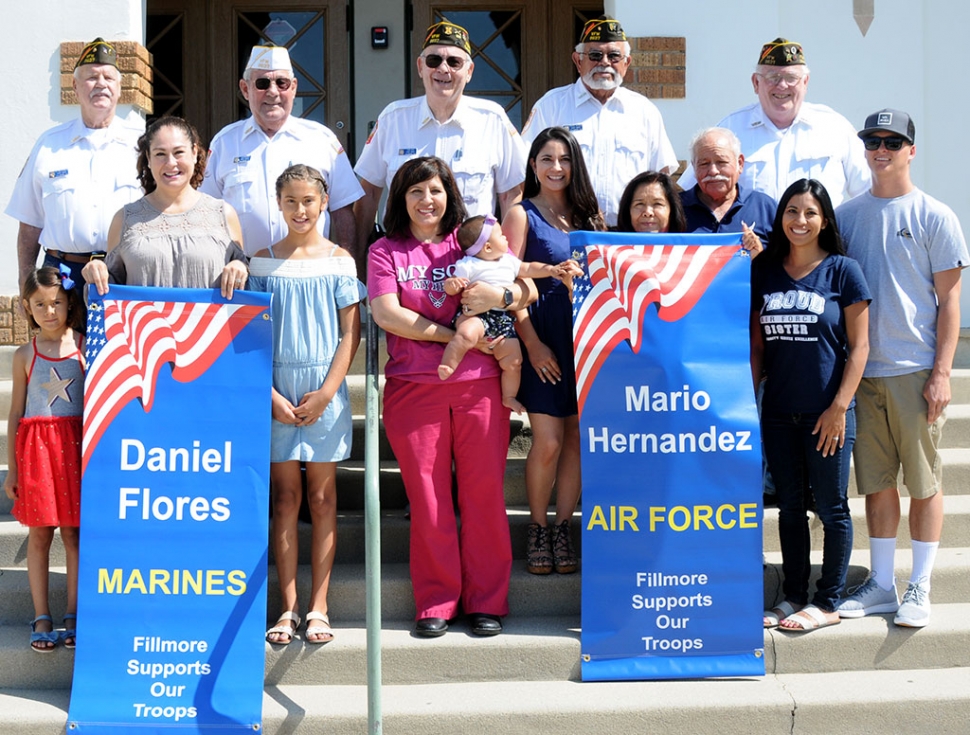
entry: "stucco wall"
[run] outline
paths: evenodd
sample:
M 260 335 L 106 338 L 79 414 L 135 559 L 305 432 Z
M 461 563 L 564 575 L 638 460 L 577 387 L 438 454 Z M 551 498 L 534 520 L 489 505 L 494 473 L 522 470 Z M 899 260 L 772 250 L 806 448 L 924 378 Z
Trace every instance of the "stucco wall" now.
M 970 112 L 970 97 L 964 94 L 966 65 L 953 61 L 953 49 L 961 48 L 966 29 L 970 26 L 970 4 L 957 0 L 936 0 L 932 3 L 914 3 L 909 0 L 879 0 L 875 4 L 875 17 L 864 38 L 853 17 L 853 0 L 819 0 L 810 4 L 778 0 L 736 0 L 729 4 L 713 0 L 691 0 L 689 14 L 684 5 L 653 0 L 616 0 L 604 4 L 633 36 L 686 36 L 686 97 L 681 100 L 655 100 L 662 113 L 671 140 L 680 158 L 687 159 L 689 140 L 698 129 L 715 123 L 729 112 L 756 100 L 750 80 L 761 45 L 779 35 L 802 43 L 811 75 L 806 99 L 831 106 L 860 128 L 868 114 L 886 106 L 904 110 L 912 115 L 917 128 L 917 155 L 911 172 L 917 185 L 953 208 L 967 233 L 970 228 L 970 190 L 963 181 L 962 167 L 954 164 L 961 136 L 958 129 Z M 970 326 L 970 287 L 962 292 L 962 326 Z

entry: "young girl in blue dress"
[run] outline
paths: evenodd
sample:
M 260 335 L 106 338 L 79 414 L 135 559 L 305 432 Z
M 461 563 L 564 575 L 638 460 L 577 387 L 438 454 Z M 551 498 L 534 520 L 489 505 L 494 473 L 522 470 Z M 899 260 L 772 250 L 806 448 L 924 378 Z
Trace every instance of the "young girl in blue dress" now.
M 83 343 L 84 309 L 74 282 L 57 268 L 44 267 L 28 275 L 23 290 L 23 307 L 31 327 L 41 330 L 33 340 L 17 349 L 13 358 L 13 389 L 8 424 L 8 472 L 5 483 L 5 494 L 14 501 L 12 515 L 29 529 L 27 555 L 28 578 L 35 613 L 30 640 L 32 650 L 49 654 L 59 641 L 67 648 L 74 648 L 77 600 L 83 389 L 84 378 Z M 55 528 L 59 528 L 65 549 L 67 573 L 67 598 L 63 632 L 55 632 L 49 606 L 49 554 Z M 69 274 L 70 270 L 62 265 L 61 269 Z
M 348 252 L 320 235 L 316 225 L 328 201 L 326 184 L 320 172 L 303 164 L 288 167 L 276 181 L 278 204 L 289 229 L 286 238 L 255 255 L 250 264 L 249 289 L 271 293 L 274 331 L 271 472 L 273 514 L 272 539 L 282 599 L 282 614 L 267 634 L 268 642 L 285 645 L 292 641 L 301 621 L 297 612 L 298 522 L 303 480 L 300 464 L 305 464 L 307 493 L 312 523 L 311 550 L 312 576 L 305 641 L 318 645 L 334 638 L 328 615 L 327 594 L 335 553 L 336 531 L 336 462 L 350 457 L 353 418 L 345 379 L 360 341 L 359 303 L 366 293 L 356 276 L 355 262 Z

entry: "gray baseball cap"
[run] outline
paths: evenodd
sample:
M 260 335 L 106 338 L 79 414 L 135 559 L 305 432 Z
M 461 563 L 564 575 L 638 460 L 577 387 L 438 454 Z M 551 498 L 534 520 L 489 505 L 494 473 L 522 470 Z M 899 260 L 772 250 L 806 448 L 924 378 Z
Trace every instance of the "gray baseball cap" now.
M 880 131 L 894 133 L 906 139 L 911 144 L 915 144 L 915 126 L 908 114 L 897 110 L 886 108 L 870 115 L 866 118 L 864 130 L 859 131 L 858 136 L 862 138 Z

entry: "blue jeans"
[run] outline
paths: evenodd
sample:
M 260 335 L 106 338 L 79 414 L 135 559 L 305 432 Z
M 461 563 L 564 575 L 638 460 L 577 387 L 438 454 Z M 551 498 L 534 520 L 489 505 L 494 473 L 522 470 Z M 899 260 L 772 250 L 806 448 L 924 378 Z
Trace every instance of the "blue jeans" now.
M 811 433 L 820 414 L 764 414 L 762 418 L 762 435 L 766 456 L 775 481 L 779 511 L 779 535 L 782 554 L 783 588 L 785 599 L 796 605 L 805 605 L 808 601 L 808 590 L 811 567 L 810 556 L 811 542 L 805 499 L 809 487 L 814 495 L 817 512 L 824 530 L 822 571 L 812 603 L 828 613 L 835 610 L 843 592 L 852 545 L 853 531 L 847 496 L 851 452 L 856 436 L 855 410 L 851 408 L 845 414 L 845 445 L 833 455 L 824 458 L 816 448 L 818 436 Z

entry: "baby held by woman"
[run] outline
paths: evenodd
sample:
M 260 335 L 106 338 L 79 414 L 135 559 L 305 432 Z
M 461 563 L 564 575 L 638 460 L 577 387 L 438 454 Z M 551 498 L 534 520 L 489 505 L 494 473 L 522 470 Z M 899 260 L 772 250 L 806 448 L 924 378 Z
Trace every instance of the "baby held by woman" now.
M 570 259 L 556 265 L 523 262 L 509 252 L 508 242 L 497 220 L 491 215 L 468 218 L 457 231 L 457 238 L 466 255 L 455 264 L 454 276 L 446 279 L 444 286 L 446 293 L 453 295 L 460 293 L 469 283 L 483 282 L 508 289 L 518 277 L 539 278 L 554 277 L 569 283 L 574 276 L 583 274 L 576 261 Z M 452 375 L 466 353 L 484 339 L 489 342 L 489 348 L 502 369 L 501 382 L 503 406 L 520 413 L 525 409 L 516 397 L 519 389 L 522 352 L 515 328 L 515 315 L 503 309 L 493 309 L 482 314 L 474 315 L 459 313 L 455 320 L 455 335 L 447 345 L 438 369 L 439 378 L 446 380 Z

